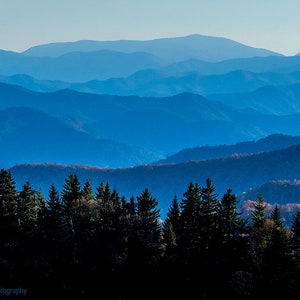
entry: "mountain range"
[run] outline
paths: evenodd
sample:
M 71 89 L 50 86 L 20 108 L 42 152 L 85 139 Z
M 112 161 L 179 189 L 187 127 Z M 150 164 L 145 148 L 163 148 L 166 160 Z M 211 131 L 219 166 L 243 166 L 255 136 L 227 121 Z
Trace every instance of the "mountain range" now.
M 0 162 L 3 167 L 11 169 L 16 177 L 18 185 L 27 179 L 45 190 L 52 179 L 59 187 L 69 172 L 78 172 L 82 179 L 91 177 L 94 186 L 101 181 L 108 181 L 128 197 L 137 193 L 147 186 L 157 195 L 164 210 L 176 192 L 180 197 L 190 181 L 199 181 L 204 184 L 206 178 L 211 177 L 220 193 L 231 187 L 243 201 L 256 197 L 259 191 L 264 190 L 270 201 L 285 201 L 270 190 L 283 189 L 287 186 L 280 183 L 297 181 L 300 127 L 300 55 L 286 56 L 268 50 L 251 47 L 226 38 L 204 36 L 195 34 L 183 37 L 157 39 L 145 41 L 124 40 L 116 41 L 82 41 L 54 43 L 35 46 L 21 53 L 0 50 Z
M 129 40 L 107 41 L 96 41 L 86 40 L 71 42 L 53 43 L 35 46 L 22 53 L 28 56 L 40 56 L 57 57 L 72 52 L 90 52 L 102 50 L 108 50 L 127 53 L 142 52 L 146 52 L 169 62 L 183 61 L 191 58 L 208 61 L 219 61 L 227 59 L 260 56 L 280 55 L 281 54 L 265 49 L 261 49 L 248 46 L 226 38 L 207 36 L 196 34 L 186 36 L 170 38 L 162 38 L 150 40 Z
M 213 145 L 228 144 L 261 138 L 271 134 L 277 133 L 293 135 L 300 135 L 300 129 L 296 125 L 300 120 L 300 113 L 285 115 L 263 114 L 251 109 L 239 110 L 220 102 L 210 100 L 197 94 L 185 93 L 169 97 L 149 97 L 100 95 L 83 93 L 70 90 L 65 90 L 49 93 L 37 93 L 14 85 L 0 84 L 0 97 L 5 100 L 0 103 L 0 110 L 16 107 L 28 107 L 42 112 L 65 123 L 76 131 L 83 132 L 95 139 L 103 139 L 144 149 L 151 153 L 149 158 L 145 159 L 144 163 L 150 163 L 151 159 L 173 154 L 183 149 L 201 145 Z M 84 154 L 81 160 L 73 163 L 86 163 Z M 108 163 L 100 166 L 107 166 L 111 167 L 116 165 Z M 39 130 L 33 124 L 31 130 Z M 93 162 L 88 162 L 98 166 L 97 160 Z M 8 109 L 5 114 L 11 113 Z M 60 147 L 66 147 L 63 143 Z M 48 128 L 51 130 L 51 123 Z M 33 144 L 37 140 L 32 140 Z M 156 157 L 152 155 L 156 152 Z M 50 156 L 48 161 L 52 161 Z M 136 162 L 141 162 L 139 158 Z M 5 123 L 5 117 L 2 122 Z M 41 160 L 37 157 L 37 161 Z
M 241 97 L 240 93 L 248 93 L 253 92 L 265 86 L 290 86 L 300 83 L 300 72 L 284 73 L 267 72 L 263 73 L 256 73 L 247 71 L 239 70 L 217 75 L 202 75 L 197 72 L 190 72 L 182 74 L 175 74 L 161 70 L 149 69 L 145 69 L 134 73 L 128 77 L 114 78 L 103 80 L 93 80 L 85 82 L 70 82 L 55 80 L 38 80 L 30 76 L 22 74 L 18 74 L 10 76 L 0 76 L 0 82 L 11 84 L 15 84 L 34 91 L 43 92 L 52 92 L 64 89 L 69 89 L 88 93 L 127 96 L 134 95 L 142 97 L 160 97 L 173 96 L 180 93 L 189 92 L 209 96 L 212 94 L 222 99 L 218 94 L 237 94 L 237 97 Z
M 170 204 L 175 195 L 181 199 L 190 182 L 197 183 L 201 186 L 204 186 L 207 178 L 210 178 L 216 188 L 216 192 L 222 196 L 228 188 L 232 189 L 233 193 L 240 195 L 267 182 L 274 180 L 293 180 L 299 178 L 300 170 L 300 145 L 294 145 L 289 148 L 254 154 L 200 161 L 192 161 L 183 163 L 139 166 L 128 168 L 113 168 L 115 169 L 84 166 L 61 165 L 45 164 L 35 164 L 19 165 L 9 168 L 19 187 L 27 181 L 31 182 L 34 188 L 40 188 L 46 195 L 51 183 L 55 184 L 60 191 L 66 179 L 70 174 L 77 174 L 79 179 L 82 183 L 89 178 L 94 189 L 99 186 L 100 182 L 109 182 L 111 189 L 116 188 L 121 195 L 129 199 L 132 196 L 138 196 L 145 188 L 149 189 L 154 197 L 158 200 L 159 206 L 164 217 Z M 265 198 L 266 201 L 273 203 L 278 200 L 274 197 L 273 199 Z M 285 203 L 289 203 L 290 199 L 286 194 Z

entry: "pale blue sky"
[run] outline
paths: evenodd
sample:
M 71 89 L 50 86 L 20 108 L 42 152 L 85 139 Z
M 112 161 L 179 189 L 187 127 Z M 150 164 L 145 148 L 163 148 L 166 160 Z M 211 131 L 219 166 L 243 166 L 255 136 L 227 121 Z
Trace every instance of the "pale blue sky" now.
M 300 0 L 251 0 L 247 1 L 237 0 L 146 0 L 0 0 L 0 49 L 18 51 L 22 51 L 32 46 L 51 42 L 64 41 L 75 41 L 84 39 L 97 40 L 107 40 L 130 39 L 144 40 L 165 37 L 183 36 L 196 33 L 206 35 L 229 38 L 253 47 L 265 48 L 287 55 L 293 55 L 300 52 Z

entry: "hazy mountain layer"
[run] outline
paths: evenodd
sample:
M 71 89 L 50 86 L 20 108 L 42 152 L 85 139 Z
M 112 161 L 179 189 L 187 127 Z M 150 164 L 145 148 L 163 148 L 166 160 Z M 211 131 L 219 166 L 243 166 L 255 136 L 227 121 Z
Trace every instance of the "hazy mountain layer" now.
M 0 162 L 1 166 L 7 168 L 19 163 L 41 162 L 54 162 L 68 164 L 86 164 L 95 165 L 103 167 L 112 167 L 129 166 L 152 162 L 161 156 L 148 150 L 104 139 L 97 139 L 83 132 L 78 131 L 64 123 L 46 114 L 31 108 L 18 107 L 0 111 Z
M 0 76 L 0 82 L 12 84 L 16 84 L 31 90 L 41 92 L 49 92 L 67 88 L 78 91 L 91 93 L 116 95 L 125 96 L 133 95 L 147 97 L 160 97 L 171 96 L 185 92 L 190 92 L 200 94 L 204 96 L 214 94 L 222 100 L 223 96 L 228 98 L 231 97 L 242 98 L 242 104 L 245 104 L 244 96 L 239 93 L 252 92 L 262 87 L 269 86 L 288 86 L 296 83 L 300 83 L 300 72 L 287 73 L 274 73 L 270 72 L 262 73 L 256 73 L 240 70 L 218 75 L 204 75 L 194 72 L 183 74 L 178 74 L 151 69 L 137 72 L 128 77 L 120 78 L 112 78 L 105 80 L 96 80 L 80 83 L 74 83 L 50 80 L 38 80 L 30 76 L 26 75 Z M 230 95 L 224 94 L 222 93 L 230 93 Z M 252 97 L 256 97 L 255 92 Z
M 5 100 L 0 103 L 0 109 L 19 106 L 27 106 L 42 111 L 67 123 L 77 129 L 84 131 L 97 138 L 113 140 L 120 143 L 141 147 L 163 155 L 170 155 L 183 149 L 203 145 L 213 145 L 228 144 L 261 138 L 273 133 L 279 133 L 293 135 L 300 135 L 300 129 L 297 125 L 300 120 L 300 114 L 281 116 L 261 114 L 253 110 L 238 110 L 219 102 L 210 100 L 195 94 L 185 93 L 170 97 L 157 98 L 129 96 L 125 97 L 82 93 L 69 90 L 64 90 L 52 93 L 37 93 L 11 85 L 0 84 L 0 97 Z
M 146 52 L 162 58 L 171 62 L 184 60 L 192 58 L 210 61 L 218 61 L 233 58 L 276 55 L 281 55 L 269 50 L 251 47 L 226 38 L 207 36 L 196 34 L 188 36 L 169 38 L 161 38 L 143 41 L 135 40 L 103 41 L 95 41 L 87 40 L 72 42 L 51 43 L 33 47 L 22 53 L 33 56 L 45 56 L 56 57 L 73 51 L 82 52 L 88 52 L 102 50 L 110 50 L 128 53 L 141 52 Z
M 208 95 L 208 98 L 219 101 L 232 107 L 239 109 L 247 108 L 251 108 L 265 114 L 286 115 L 300 112 L 300 83 L 286 86 L 277 86 L 271 85 L 262 87 L 252 92 L 248 93 L 220 94 Z
M 255 188 L 271 180 L 293 180 L 299 178 L 300 170 L 300 144 L 286 149 L 273 151 L 250 155 L 204 161 L 184 163 L 171 165 L 158 165 L 140 166 L 131 168 L 113 169 L 105 169 L 89 167 L 75 166 L 51 165 L 24 165 L 16 166 L 10 169 L 19 187 L 27 180 L 31 182 L 35 188 L 41 187 L 43 191 L 47 191 L 51 183 L 55 183 L 60 190 L 69 174 L 74 173 L 78 175 L 81 182 L 90 179 L 94 188 L 98 186 L 101 181 L 110 183 L 111 188 L 116 187 L 120 194 L 128 198 L 133 195 L 139 195 L 144 188 L 148 187 L 154 197 L 156 197 L 164 215 L 172 200 L 175 195 L 181 199 L 190 182 L 198 183 L 204 185 L 207 178 L 210 178 L 215 186 L 219 195 L 223 195 L 229 187 L 235 193 L 240 194 L 247 191 L 251 188 Z M 270 202 L 277 201 L 274 199 L 265 199 Z M 286 199 L 286 204 L 290 199 Z
M 207 160 L 231 156 L 235 156 L 245 154 L 252 154 L 287 148 L 293 145 L 300 144 L 300 136 L 291 136 L 279 134 L 274 134 L 261 139 L 254 141 L 250 141 L 242 142 L 230 145 L 208 146 L 201 146 L 188 149 L 184 149 L 158 162 L 162 164 L 175 163 L 179 163 L 191 161 Z
M 125 77 L 139 70 L 154 68 L 160 68 L 166 65 L 164 61 L 150 54 L 140 52 L 130 53 L 124 53 L 105 50 L 93 52 L 71 52 L 58 57 L 37 57 L 27 56 L 23 54 L 5 51 L 0 51 L 0 62 L 1 60 L 0 74 L 7 76 L 19 74 L 26 74 L 40 80 L 58 80 L 70 82 L 83 82 L 96 79 L 104 80 L 113 77 Z

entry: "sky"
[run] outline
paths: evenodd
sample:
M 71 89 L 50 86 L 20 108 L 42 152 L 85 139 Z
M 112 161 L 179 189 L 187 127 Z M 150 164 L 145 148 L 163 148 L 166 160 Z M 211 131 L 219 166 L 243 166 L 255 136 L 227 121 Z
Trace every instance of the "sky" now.
M 84 40 L 146 40 L 160 38 L 185 36 L 192 34 L 199 34 L 211 36 L 228 38 L 252 47 L 263 48 L 287 55 L 293 55 L 300 52 L 300 0 L 294 0 L 208 0 L 119 0 L 0 0 L 0 49 L 21 52 L 33 46 L 54 42 L 60 42 Z

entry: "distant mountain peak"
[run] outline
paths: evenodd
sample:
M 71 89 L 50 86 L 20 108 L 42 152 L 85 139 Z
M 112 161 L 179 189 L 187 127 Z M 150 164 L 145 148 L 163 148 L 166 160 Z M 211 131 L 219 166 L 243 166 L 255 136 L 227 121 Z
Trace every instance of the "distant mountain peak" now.
M 281 54 L 262 48 L 254 48 L 224 37 L 217 37 L 198 34 L 192 34 L 187 36 L 158 38 L 149 40 L 122 40 L 108 41 L 82 40 L 71 42 L 62 42 L 45 44 L 32 47 L 22 53 L 29 56 L 43 56 L 56 57 L 67 53 L 76 51 L 83 52 L 91 52 L 99 50 L 110 50 L 128 53 L 139 52 L 146 52 L 171 62 L 183 61 L 191 58 L 209 61 L 219 61 L 234 58 L 241 58 L 259 56 L 281 55 Z

